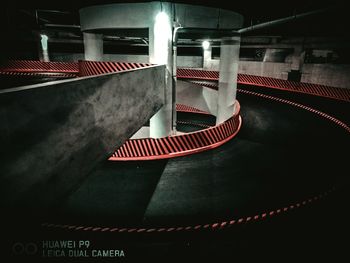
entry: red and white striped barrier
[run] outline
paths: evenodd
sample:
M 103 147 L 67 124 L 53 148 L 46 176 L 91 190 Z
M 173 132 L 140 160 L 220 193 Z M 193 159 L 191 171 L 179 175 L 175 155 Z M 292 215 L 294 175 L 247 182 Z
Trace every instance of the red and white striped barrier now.
M 124 71 L 147 67 L 151 66 L 152 64 L 146 63 L 142 63 L 120 62 L 107 62 L 85 61 L 79 61 L 79 75 L 80 77 L 97 75 L 111 73 L 116 72 L 120 72 Z
M 48 72 L 67 73 L 71 73 L 77 75 L 79 71 L 78 63 L 72 62 L 47 62 L 27 60 L 14 60 L 8 61 L 0 67 L 0 72 L 22 72 L 20 73 L 29 72 L 33 73 L 37 72 L 48 73 Z
M 223 123 L 216 126 L 210 127 L 199 131 L 178 135 L 155 139 L 153 138 L 131 139 L 127 140 L 109 159 L 111 161 L 129 161 L 150 160 L 167 159 L 196 153 L 215 148 L 223 144 L 233 138 L 237 134 L 241 127 L 240 106 L 237 100 L 236 103 L 236 111 L 232 117 Z
M 296 92 L 303 93 L 346 101 L 350 102 L 350 89 L 332 87 L 323 85 L 291 81 L 266 77 L 256 76 L 244 74 L 238 74 L 237 82 L 241 84 L 245 84 L 258 86 L 271 88 L 276 89 Z M 199 84 L 203 83 L 205 86 L 217 89 L 217 84 L 214 83 L 210 85 L 204 82 L 206 80 L 215 81 L 219 81 L 219 72 L 215 71 L 210 71 L 191 69 L 177 69 L 177 78 L 182 79 L 186 79 L 195 80 L 192 82 Z M 198 82 L 198 80 L 202 81 L 202 82 Z

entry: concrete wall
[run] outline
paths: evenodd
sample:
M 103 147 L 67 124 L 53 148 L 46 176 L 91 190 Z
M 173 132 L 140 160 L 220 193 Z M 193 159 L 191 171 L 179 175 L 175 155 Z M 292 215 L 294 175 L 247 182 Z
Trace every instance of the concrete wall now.
M 210 113 L 216 116 L 217 112 L 217 98 L 218 94 L 217 91 L 209 88 L 204 88 L 198 85 L 193 84 L 185 81 L 177 80 L 176 95 L 177 103 L 191 106 Z
M 127 62 L 148 63 L 149 61 L 148 55 L 144 55 L 114 54 L 104 54 L 103 57 L 103 61 L 110 61 Z M 72 62 L 73 61 L 77 62 L 79 60 L 84 60 L 84 54 L 82 53 L 77 54 L 69 53 L 50 53 L 51 61 L 53 61 Z
M 178 67 L 193 68 L 202 68 L 203 66 L 203 60 L 201 56 L 178 56 L 177 59 L 177 65 Z
M 303 74 L 302 75 L 301 81 L 306 82 L 319 84 L 333 86 L 333 87 L 350 88 L 350 65 L 334 64 L 304 64 L 302 70 Z
M 288 73 L 290 70 L 291 64 L 282 63 L 274 62 L 264 62 L 244 61 L 240 61 L 239 66 L 239 73 L 242 74 L 248 74 L 252 75 L 270 77 L 287 80 L 288 78 Z
M 84 60 L 84 54 L 82 53 L 50 53 L 50 57 L 51 61 L 64 62 L 77 62 L 80 60 Z
M 290 64 L 285 63 L 269 62 L 264 62 L 266 63 L 261 62 L 249 61 L 241 61 L 240 60 L 239 65 L 238 73 L 243 74 L 248 74 L 252 75 L 261 76 L 272 77 L 282 79 L 287 79 L 288 77 L 288 73 L 290 70 Z M 219 71 L 220 60 L 218 59 L 212 59 L 207 62 L 207 69 L 205 70 L 212 70 Z
M 117 147 L 130 137 L 154 114 L 160 109 L 164 102 L 165 66 L 154 66 L 154 67 L 119 73 L 113 73 L 101 76 L 88 77 L 71 80 L 58 81 L 35 85 L 9 89 L 0 91 L 0 159 L 0 201 L 3 206 L 14 207 L 22 206 L 43 209 L 58 203 L 75 188 L 98 163 L 107 159 Z
M 220 60 L 218 59 L 210 59 L 206 61 L 206 70 L 210 70 L 219 71 Z

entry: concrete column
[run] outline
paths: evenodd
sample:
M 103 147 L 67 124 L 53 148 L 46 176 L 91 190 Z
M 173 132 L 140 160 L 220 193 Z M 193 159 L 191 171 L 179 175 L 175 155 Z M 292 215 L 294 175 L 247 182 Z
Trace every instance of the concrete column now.
M 84 48 L 85 60 L 98 61 L 102 61 L 103 59 L 103 34 L 87 33 L 83 32 L 84 44 Z
M 288 71 L 288 80 L 300 82 L 302 77 L 302 68 L 304 60 L 305 53 L 303 50 L 302 46 L 296 46 L 295 45 L 293 54 L 291 56 L 291 69 L 289 73 Z
M 163 10 L 155 16 L 152 24 L 149 29 L 149 61 L 153 64 L 165 64 L 166 68 L 165 98 L 165 102 L 163 106 L 150 120 L 150 138 L 159 138 L 171 135 L 173 130 L 173 119 L 175 110 L 175 103 L 173 100 L 173 95 L 172 64 L 172 30 L 170 5 L 164 4 Z
M 302 47 L 301 46 L 298 46 L 294 47 L 294 54 L 293 52 L 292 59 L 291 70 L 296 70 L 300 71 L 303 65 L 305 56 L 305 52 L 304 52 Z
M 237 85 L 237 79 L 239 58 L 240 42 L 240 35 L 235 35 L 237 36 L 223 38 L 221 42 L 220 53 L 219 81 L 217 115 L 216 124 L 220 124 L 228 119 L 233 116 L 236 97 Z
M 203 48 L 203 68 L 204 70 L 208 70 L 211 69 L 211 65 L 210 62 L 211 64 L 212 52 L 212 48 L 211 45 L 208 49 Z
M 41 61 L 48 62 L 50 61 L 49 57 L 48 44 L 48 39 L 47 35 L 44 34 L 40 34 L 39 39 L 39 60 Z

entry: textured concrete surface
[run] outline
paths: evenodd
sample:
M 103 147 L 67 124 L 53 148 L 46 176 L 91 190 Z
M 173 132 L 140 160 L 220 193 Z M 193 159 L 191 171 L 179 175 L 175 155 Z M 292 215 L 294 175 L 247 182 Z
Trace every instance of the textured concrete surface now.
M 1 163 L 0 168 L 1 194 L 0 198 L 2 205 L 9 206 L 20 204 L 24 207 L 35 207 L 50 206 L 57 202 L 76 187 L 96 164 L 108 158 L 112 152 L 141 127 L 164 104 L 164 66 L 156 66 L 149 68 L 71 80 L 53 82 L 16 88 L 0 91 L 0 141 L 1 147 L 0 151 Z
M 218 92 L 215 90 L 201 87 L 201 86 L 184 81 L 178 80 L 176 89 L 177 87 L 176 93 L 177 103 L 191 106 L 210 113 L 215 116 L 217 112 L 217 104 Z
M 143 3 L 99 5 L 87 7 L 80 9 L 80 22 L 82 31 L 91 30 L 115 28 L 145 28 L 152 24 L 152 21 L 161 9 L 161 5 L 159 1 L 155 1 L 148 3 Z M 170 8 L 175 7 L 176 11 L 176 20 L 184 27 L 231 29 L 236 29 L 241 27 L 243 23 L 243 16 L 235 12 L 222 9 L 183 4 L 176 4 L 172 5 L 167 2 L 162 2 L 162 8 Z
M 160 138 L 168 136 L 172 134 L 174 121 L 173 120 L 176 110 L 174 94 L 174 87 L 171 75 L 172 76 L 173 63 L 172 56 L 172 22 L 171 18 L 173 10 L 171 9 L 171 5 L 167 4 L 162 7 L 163 16 L 151 17 L 149 29 L 148 47 L 149 51 L 149 63 L 153 64 L 164 65 L 166 66 L 165 75 L 164 105 L 162 107 L 156 114 L 154 114 L 150 120 L 150 138 Z
M 102 61 L 103 59 L 103 34 L 99 34 L 89 33 L 84 32 L 83 34 L 84 44 L 84 56 L 85 60 L 98 61 Z
M 350 65 L 336 64 L 304 64 L 303 69 L 301 81 L 304 82 L 326 85 L 343 88 L 350 88 Z
M 288 55 L 289 51 L 288 49 L 283 49 L 270 48 L 266 49 L 263 61 L 266 62 L 284 62 L 287 55 Z
M 252 75 L 270 77 L 287 80 L 288 76 L 288 73 L 291 69 L 291 63 L 266 62 L 244 61 L 240 61 L 239 66 L 239 73 L 244 74 L 248 74 Z
M 179 67 L 202 68 L 203 66 L 203 60 L 201 56 L 177 56 L 177 66 Z
M 217 115 L 216 123 L 218 124 L 222 123 L 232 117 L 235 110 L 235 105 L 237 89 L 237 79 L 239 59 L 240 45 L 240 36 L 239 35 L 235 36 L 222 38 L 221 42 L 221 46 L 219 74 L 218 97 L 218 107 L 216 117 Z

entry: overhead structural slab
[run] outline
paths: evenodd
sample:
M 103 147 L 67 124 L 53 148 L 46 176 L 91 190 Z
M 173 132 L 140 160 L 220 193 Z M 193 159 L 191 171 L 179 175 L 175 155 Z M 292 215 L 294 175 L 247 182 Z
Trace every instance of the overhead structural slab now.
M 154 1 L 156 2 L 140 3 L 116 4 L 103 5 L 87 7 L 80 9 L 80 22 L 82 31 L 124 28 L 148 28 L 153 24 L 153 20 L 164 5 L 170 5 L 171 10 L 175 20 L 183 27 L 221 29 L 236 29 L 241 28 L 243 21 L 243 16 L 235 12 L 217 8 L 191 5 L 174 3 L 162 2 Z

